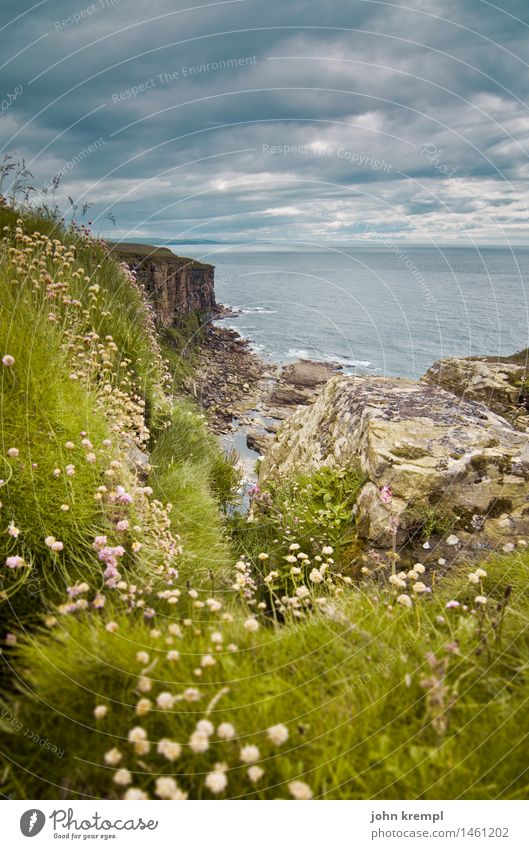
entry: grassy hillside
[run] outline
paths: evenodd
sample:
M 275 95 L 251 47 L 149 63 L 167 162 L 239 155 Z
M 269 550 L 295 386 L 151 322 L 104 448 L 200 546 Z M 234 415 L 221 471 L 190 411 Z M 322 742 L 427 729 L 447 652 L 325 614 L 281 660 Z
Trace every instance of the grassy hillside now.
M 350 515 L 359 475 L 338 476 L 327 470 L 262 495 L 268 509 L 246 519 L 227 520 L 225 506 L 233 500 L 237 479 L 197 410 L 175 395 L 143 291 L 102 245 L 79 232 L 61 230 L 52 219 L 0 209 L 3 240 L 0 249 L 0 541 L 2 672 L 0 731 L 2 793 L 15 798 L 479 798 L 527 796 L 529 556 L 515 553 L 447 577 L 425 574 L 421 565 L 389 582 L 374 558 L 360 569 Z

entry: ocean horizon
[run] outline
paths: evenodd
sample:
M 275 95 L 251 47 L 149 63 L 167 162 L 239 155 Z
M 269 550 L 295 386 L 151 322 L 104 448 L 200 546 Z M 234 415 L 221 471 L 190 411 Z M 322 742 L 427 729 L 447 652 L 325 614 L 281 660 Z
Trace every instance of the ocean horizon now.
M 205 245 L 164 243 L 175 252 L 215 265 L 216 300 L 237 312 L 220 323 L 237 331 L 265 361 L 287 363 L 300 358 L 338 362 L 346 373 L 371 373 L 419 378 L 436 359 L 453 356 L 505 356 L 529 345 L 529 310 L 527 294 L 529 275 L 529 247 L 507 249 L 493 246 L 432 247 L 390 244 L 312 247 L 297 244 Z

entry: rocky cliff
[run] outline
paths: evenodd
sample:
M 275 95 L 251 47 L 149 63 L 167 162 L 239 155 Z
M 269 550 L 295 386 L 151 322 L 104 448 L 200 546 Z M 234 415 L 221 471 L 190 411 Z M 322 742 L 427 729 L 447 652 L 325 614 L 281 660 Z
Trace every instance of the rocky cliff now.
M 287 419 L 262 463 L 260 477 L 265 483 L 268 477 L 287 476 L 294 472 L 328 466 L 339 468 L 355 465 L 365 474 L 366 482 L 357 501 L 357 524 L 360 535 L 378 546 L 390 546 L 395 529 L 399 545 L 403 544 L 423 527 L 445 526 L 492 540 L 529 532 L 529 437 L 512 427 L 506 420 L 479 403 L 463 401 L 443 389 L 402 378 L 371 377 L 333 377 L 312 407 L 299 410 Z
M 182 317 L 198 312 L 206 316 L 212 313 L 216 306 L 214 288 L 214 266 L 178 256 L 168 249 L 148 245 L 119 243 L 110 246 L 112 251 L 120 261 L 126 262 L 130 269 L 135 271 L 139 282 L 144 285 L 155 311 L 159 326 L 165 328 L 177 325 Z

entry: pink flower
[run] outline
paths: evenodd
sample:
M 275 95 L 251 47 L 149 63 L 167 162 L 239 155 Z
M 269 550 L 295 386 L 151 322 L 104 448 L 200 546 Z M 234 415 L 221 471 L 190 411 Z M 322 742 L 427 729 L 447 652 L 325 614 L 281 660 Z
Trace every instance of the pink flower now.
M 14 569 L 12 568 L 17 568 L 24 567 L 25 563 L 23 558 L 17 555 L 13 555 L 6 558 L 5 565 L 9 568 Z
M 116 523 L 116 530 L 120 531 L 124 531 L 128 530 L 129 526 L 129 524 L 128 520 L 124 519 L 125 520 L 121 520 Z
M 103 547 L 107 545 L 107 537 L 105 536 L 96 536 L 93 543 L 93 548 L 97 550 L 99 550 L 103 548 Z
M 16 447 L 13 447 L 9 448 L 7 453 L 10 458 L 17 458 L 19 455 L 19 451 Z
M 460 603 L 456 600 L 449 600 L 451 601 L 447 602 L 446 607 L 447 609 L 456 608 L 460 606 Z
M 381 500 L 386 504 L 392 500 L 393 494 L 390 486 L 384 485 L 379 490 Z
M 14 357 L 11 355 L 7 354 L 3 356 L 2 360 L 2 364 L 7 367 L 10 367 L 14 365 L 15 361 Z

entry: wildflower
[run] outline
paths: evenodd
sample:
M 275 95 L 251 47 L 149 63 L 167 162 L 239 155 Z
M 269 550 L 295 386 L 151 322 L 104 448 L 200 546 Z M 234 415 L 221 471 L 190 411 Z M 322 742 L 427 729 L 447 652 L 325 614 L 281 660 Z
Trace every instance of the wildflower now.
M 479 578 L 477 574 L 475 573 L 469 573 L 468 575 L 468 579 L 470 583 L 474 584 L 478 584 L 479 582 Z
M 74 449 L 75 448 L 75 444 L 73 442 L 69 441 L 68 440 L 65 444 L 65 447 L 70 450 Z
M 180 653 L 176 650 L 172 650 L 167 653 L 167 660 L 171 662 L 178 661 L 180 657 Z
M 475 570 L 475 574 L 480 578 L 484 578 L 487 577 L 487 571 L 481 568 L 479 568 Z
M 405 594 L 402 594 L 397 597 L 397 602 L 403 606 L 408 608 L 412 606 L 412 601 L 409 595 Z
M 456 600 L 451 600 L 446 603 L 446 609 L 450 609 L 459 607 L 460 603 Z
M 227 783 L 227 776 L 223 770 L 216 769 L 206 775 L 205 784 L 206 788 L 214 795 L 221 793 L 226 789 Z
M 114 747 L 106 752 L 103 757 L 106 764 L 110 766 L 115 766 L 121 762 L 122 758 L 122 754 L 118 749 Z
M 112 633 L 115 633 L 118 629 L 119 627 L 117 623 L 113 621 L 110 621 L 106 626 L 106 630 Z
M 487 597 L 482 595 L 479 595 L 475 597 L 475 603 L 479 605 L 485 605 L 488 601 Z
M 95 707 L 94 712 L 94 717 L 97 719 L 101 719 L 105 717 L 107 715 L 108 711 L 108 707 L 105 705 L 99 705 Z
M 297 562 L 297 558 L 293 555 L 288 555 L 284 558 L 287 562 L 291 563 L 295 563 Z
M 379 493 L 382 502 L 386 504 L 390 502 L 393 496 L 392 491 L 390 486 L 386 485 L 380 487 Z
M 96 595 L 93 600 L 92 604 L 94 608 L 99 609 L 103 608 L 105 604 L 106 600 L 105 596 L 101 594 L 96 594 Z
M 124 531 L 128 530 L 129 526 L 129 524 L 128 520 L 121 520 L 116 523 L 116 530 L 121 532 Z
M 195 702 L 199 700 L 203 696 L 197 688 L 189 687 L 184 691 L 183 695 L 184 699 L 188 702 Z
M 429 589 L 424 583 L 417 581 L 413 586 L 413 591 L 417 593 L 424 593 L 429 591 Z
M 140 663 L 144 665 L 148 665 L 150 657 L 148 653 L 143 651 L 139 651 L 136 655 L 136 660 Z
M 91 452 L 90 452 L 86 454 L 85 458 L 88 463 L 93 464 L 96 462 L 97 458 L 95 453 Z
M 24 567 L 25 563 L 24 559 L 20 556 L 16 555 L 8 556 L 5 561 L 5 565 L 9 568 L 13 569 L 14 568 L 19 568 Z
M 514 544 L 512 543 L 507 543 L 502 547 L 502 551 L 506 553 L 512 552 L 514 548 Z
M 66 512 L 67 512 L 71 509 L 70 508 L 68 504 L 62 504 L 60 507 L 61 511 Z
M 144 716 L 151 710 L 152 704 L 150 700 L 146 698 L 141 698 L 136 705 L 136 715 L 140 716 Z
M 174 778 L 166 776 L 162 776 L 157 779 L 155 783 L 155 793 L 159 798 L 168 800 L 170 799 L 174 799 L 179 789 L 177 784 Z
M 7 532 L 11 537 L 17 538 L 20 532 L 19 528 L 15 526 L 13 521 L 11 521 L 8 527 Z
M 249 617 L 244 623 L 244 628 L 250 633 L 255 633 L 259 628 L 259 622 L 253 617 Z
M 113 781 L 117 784 L 121 786 L 126 786 L 132 782 L 132 776 L 128 769 L 122 768 L 117 770 L 113 777 Z
M 66 467 L 66 474 L 71 477 L 74 476 L 75 472 L 75 466 L 72 464 L 68 464 Z
M 171 693 L 167 692 L 162 692 L 157 696 L 156 701 L 159 708 L 163 710 L 167 710 L 172 709 L 174 705 L 175 697 Z
M 262 552 L 258 554 L 258 559 L 262 561 L 264 561 L 268 559 L 269 557 L 270 556 L 266 553 Z
M 415 565 L 414 563 L 413 570 L 418 573 L 422 575 L 425 571 L 425 567 L 424 565 L 420 563 L 416 563 Z
M 329 545 L 325 545 L 327 546 L 323 546 L 322 551 L 323 554 L 326 555 L 331 555 L 333 552 L 333 547 Z
M 298 598 L 303 598 L 307 597 L 310 593 L 309 589 L 304 585 L 302 585 L 296 589 L 295 593 Z
M 213 632 L 210 636 L 211 642 L 217 645 L 223 642 L 223 636 L 221 632 Z
M 189 745 L 191 749 L 194 753 L 199 754 L 206 752 L 209 748 L 209 736 L 198 731 L 194 731 L 189 740 Z
M 406 581 L 401 578 L 397 575 L 391 575 L 389 578 L 389 582 L 399 588 L 406 588 Z
M 289 550 L 292 551 L 297 551 L 300 549 L 300 545 L 297 543 L 293 543 L 289 546 Z
M 162 755 L 171 762 L 177 759 L 181 753 L 181 745 L 166 738 L 162 738 L 157 745 L 157 752 Z
M 268 728 L 267 733 L 268 739 L 275 745 L 281 745 L 285 743 L 288 739 L 289 735 L 289 731 L 287 727 L 283 724 L 278 724 Z
M 456 534 L 452 534 L 447 537 L 446 541 L 447 545 L 451 546 L 455 546 L 459 543 L 459 539 Z
M 10 458 L 14 459 L 18 457 L 19 455 L 19 451 L 16 447 L 12 447 L 8 449 L 7 453 Z
M 313 793 L 309 785 L 302 781 L 297 780 L 289 783 L 288 786 L 289 790 L 294 799 L 299 800 L 309 800 L 313 798 Z
M 249 778 L 253 783 L 257 783 L 261 779 L 264 774 L 264 770 L 257 765 L 253 765 L 248 768 L 247 773 Z
M 236 731 L 234 727 L 231 723 L 225 722 L 219 725 L 217 729 L 217 734 L 219 738 L 225 740 L 229 740 L 233 739 L 236 735 Z
M 215 659 L 211 654 L 207 654 L 202 657 L 201 662 L 201 666 L 204 668 L 210 667 L 215 665 L 216 664 L 216 660 Z
M 2 363 L 5 367 L 9 367 L 13 366 L 15 362 L 15 358 L 11 355 L 7 354 L 2 357 Z
M 128 736 L 128 741 L 134 744 L 135 752 L 140 755 L 148 754 L 150 750 L 150 744 L 147 739 L 147 735 L 145 730 L 139 726 L 136 726 L 129 731 Z
M 129 788 L 125 794 L 124 797 L 125 800 L 148 800 L 148 795 L 143 791 L 138 788 Z
M 259 760 L 260 756 L 260 752 L 257 746 L 249 744 L 243 747 L 240 751 L 240 758 L 243 763 L 251 764 Z
M 208 719 L 203 719 L 198 722 L 196 726 L 196 730 L 200 733 L 209 736 L 214 733 L 214 726 Z
M 318 569 L 314 568 L 310 572 L 309 576 L 309 580 L 314 583 L 320 583 L 323 579 L 323 577 L 321 573 Z

